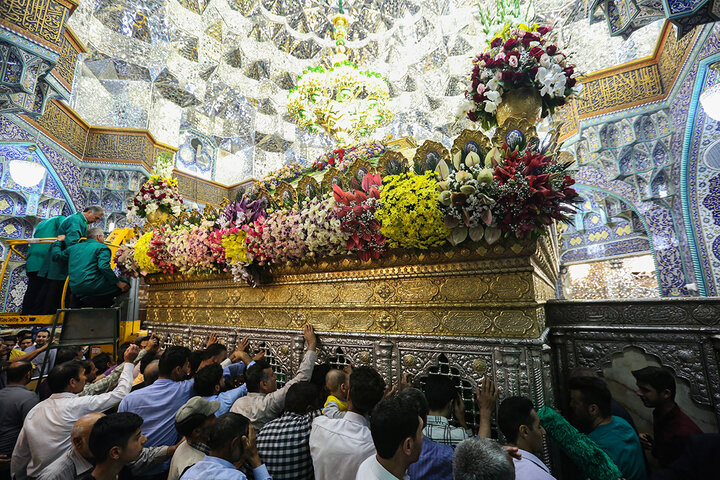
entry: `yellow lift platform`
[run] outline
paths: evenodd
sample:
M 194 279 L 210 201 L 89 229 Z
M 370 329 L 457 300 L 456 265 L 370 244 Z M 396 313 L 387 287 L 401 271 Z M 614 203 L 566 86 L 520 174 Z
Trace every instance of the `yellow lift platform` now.
M 1 312 L 0 317 L 0 324 L 10 329 L 16 329 L 31 328 L 35 326 L 52 326 L 56 315 L 25 315 L 15 312 Z M 0 272 L 0 285 L 2 284 L 7 268 L 13 253 L 26 260 L 26 256 L 17 249 L 21 246 L 36 243 L 51 243 L 57 240 L 56 238 L 6 239 L 8 238 L 1 238 L 10 247 Z M 113 255 L 122 244 L 133 238 L 134 234 L 133 229 L 125 228 L 115 228 L 106 239 L 105 244 L 109 246 Z M 129 321 L 120 321 L 120 339 L 121 343 L 126 341 L 140 333 L 140 320 Z M 65 309 L 65 300 L 67 295 L 68 283 L 67 278 L 62 296 L 61 309 Z M 115 267 L 114 260 L 111 260 L 111 267 Z M 62 322 L 62 317 L 58 321 L 59 326 Z

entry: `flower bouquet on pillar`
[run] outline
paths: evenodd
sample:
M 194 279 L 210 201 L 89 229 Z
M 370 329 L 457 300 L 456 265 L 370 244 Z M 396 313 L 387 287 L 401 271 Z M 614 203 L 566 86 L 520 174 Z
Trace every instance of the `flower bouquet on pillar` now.
M 460 107 L 460 112 L 474 122 L 480 122 L 483 128 L 487 130 L 505 123 L 507 119 L 512 117 L 525 120 L 532 125 L 536 125 L 540 119 L 552 114 L 573 96 L 580 93 L 581 86 L 576 83 L 574 66 L 567 62 L 567 56 L 545 37 L 552 31 L 550 26 L 534 27 L 521 26 L 515 27 L 506 26 L 504 30 L 493 39 L 487 49 L 473 60 L 473 67 L 469 79 L 470 83 L 465 93 L 465 101 Z
M 147 223 L 154 226 L 159 226 L 167 223 L 171 216 L 178 217 L 183 210 L 183 199 L 179 192 L 177 181 L 176 179 L 164 178 L 159 175 L 152 175 L 148 181 L 144 183 L 128 208 L 127 220 L 131 221 L 136 217 L 145 218 Z

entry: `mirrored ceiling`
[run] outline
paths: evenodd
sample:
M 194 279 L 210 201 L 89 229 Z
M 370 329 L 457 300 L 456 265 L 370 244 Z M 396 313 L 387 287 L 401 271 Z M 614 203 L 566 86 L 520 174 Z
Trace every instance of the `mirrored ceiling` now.
M 263 175 L 291 161 L 311 161 L 333 145 L 326 137 L 301 132 L 286 113 L 287 92 L 304 69 L 318 64 L 331 46 L 332 17 L 338 10 L 338 3 L 322 0 L 83 0 L 68 22 L 88 49 L 75 81 L 71 106 L 91 124 L 149 129 L 158 140 L 180 148 L 177 167 L 199 176 L 228 184 Z M 395 119 L 379 133 L 448 142 L 463 125 L 455 120 L 456 106 L 463 93 L 471 57 L 481 51 L 487 39 L 481 25 L 479 4 L 472 0 L 346 0 L 343 5 L 350 20 L 348 47 L 354 62 L 383 74 L 389 81 Z M 604 21 L 589 25 L 584 0 L 537 0 L 530 8 L 536 20 L 556 24 L 556 33 L 581 72 L 588 73 L 651 54 L 661 28 L 659 21 L 649 24 L 626 39 L 610 37 Z M 494 9 L 495 0 L 481 6 Z

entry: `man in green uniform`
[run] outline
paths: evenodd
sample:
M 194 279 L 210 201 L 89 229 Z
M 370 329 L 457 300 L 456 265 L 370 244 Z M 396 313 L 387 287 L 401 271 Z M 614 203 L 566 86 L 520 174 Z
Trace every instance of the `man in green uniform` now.
M 103 243 L 105 239 L 102 229 L 98 228 L 89 228 L 87 232 L 87 239 L 63 250 L 60 241 L 53 242 L 51 249 L 51 253 L 54 259 L 65 259 L 68 265 L 69 277 L 69 287 L 73 296 L 72 307 L 77 308 L 82 307 L 105 308 L 112 306 L 116 296 L 129 290 L 130 286 L 128 282 L 116 276 L 110 266 L 111 254 L 110 248 Z
M 46 272 L 44 310 L 45 314 L 54 314 L 61 304 L 61 299 L 65 280 L 68 275 L 67 257 L 59 256 L 56 261 L 51 253 L 43 266 L 45 270 L 41 269 L 40 275 Z M 89 206 L 82 212 L 78 212 L 66 218 L 62 223 L 58 231 L 58 236 L 64 235 L 64 239 L 61 243 L 60 248 L 65 249 L 77 244 L 81 237 L 85 235 L 88 225 L 96 222 L 103 217 L 104 212 L 101 206 Z
M 28 279 L 28 283 L 22 306 L 21 313 L 26 315 L 43 313 L 43 306 L 41 293 L 45 282 L 45 277 L 38 274 L 49 257 L 50 243 L 32 243 L 32 239 L 27 252 L 26 268 L 26 272 Z M 58 216 L 44 220 L 37 225 L 33 237 L 36 238 L 53 238 L 57 236 L 60 225 L 65 220 L 65 216 Z

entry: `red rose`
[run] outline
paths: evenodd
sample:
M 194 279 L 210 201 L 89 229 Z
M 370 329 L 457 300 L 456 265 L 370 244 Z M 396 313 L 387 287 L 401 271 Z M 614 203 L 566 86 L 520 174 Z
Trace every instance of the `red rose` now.
M 573 75 L 574 73 L 574 68 L 572 67 L 568 67 L 564 69 L 565 74 L 569 77 Z
M 511 56 L 512 57 L 517 57 L 519 60 L 520 54 L 518 51 L 511 51 L 506 54 L 506 59 L 509 60 Z
M 490 44 L 492 48 L 494 48 L 499 47 L 502 43 L 502 39 L 498 37 L 496 37 L 496 38 L 492 40 L 491 44 Z
M 533 79 L 536 77 L 538 71 L 538 67 L 534 67 L 530 69 L 529 72 L 530 77 Z
M 509 38 L 505 43 L 503 47 L 506 51 L 512 50 L 519 42 L 516 38 Z
M 576 84 L 576 79 L 574 78 L 568 78 L 566 82 L 566 86 L 569 88 L 571 88 L 575 86 Z
M 549 26 L 543 26 L 537 28 L 537 32 L 541 35 L 545 35 L 551 31 L 553 27 Z
M 530 46 L 528 45 L 532 42 L 536 40 L 531 37 L 532 36 L 527 35 L 522 38 L 522 42 L 525 47 Z
M 557 46 L 555 45 L 551 45 L 547 46 L 546 50 L 549 55 L 555 55 L 557 51 Z
M 474 122 L 478 121 L 477 120 L 477 117 L 475 112 L 473 111 L 469 111 L 467 115 L 470 120 Z
M 501 80 L 504 82 L 508 82 L 512 81 L 515 77 L 514 73 L 511 71 L 503 71 L 501 75 Z
M 542 48 L 538 47 L 534 47 L 530 50 L 529 55 L 532 57 L 536 59 L 540 59 L 540 58 L 545 52 Z

